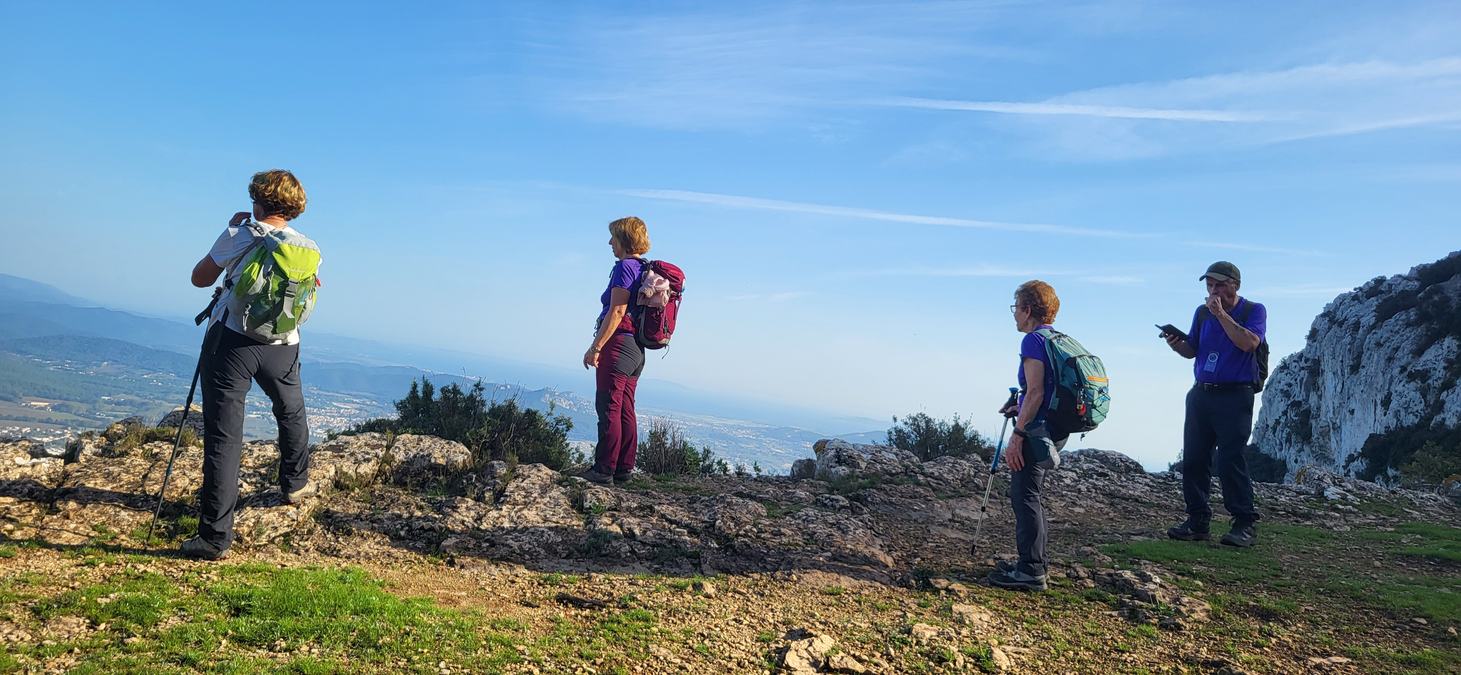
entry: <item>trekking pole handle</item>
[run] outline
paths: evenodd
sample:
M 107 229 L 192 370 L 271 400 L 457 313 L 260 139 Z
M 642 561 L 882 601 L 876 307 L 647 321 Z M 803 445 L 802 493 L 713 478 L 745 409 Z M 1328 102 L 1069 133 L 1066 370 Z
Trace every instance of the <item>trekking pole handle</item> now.
M 992 474 L 996 472 L 1003 449 L 1005 434 L 1009 421 L 1010 417 L 1006 415 L 1002 424 L 1001 433 L 994 453 L 991 462 L 990 473 Z M 1018 401 L 1019 389 L 1016 387 L 1009 387 L 1010 396 L 1004 407 L 1005 408 L 1015 405 Z
M 219 286 L 214 289 L 213 295 L 211 300 L 204 310 L 195 316 L 195 325 L 201 325 L 212 313 L 223 291 L 223 287 Z

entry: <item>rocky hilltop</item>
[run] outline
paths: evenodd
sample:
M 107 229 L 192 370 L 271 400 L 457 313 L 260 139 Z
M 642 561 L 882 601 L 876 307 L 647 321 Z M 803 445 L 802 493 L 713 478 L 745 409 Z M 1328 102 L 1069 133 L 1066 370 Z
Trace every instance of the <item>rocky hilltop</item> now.
M 1120 453 L 1091 449 L 1069 452 L 1046 484 L 1057 583 L 1048 596 L 1017 596 L 978 586 L 994 559 L 1013 550 L 1011 517 L 998 476 L 981 543 L 972 541 L 987 468 L 978 457 L 926 461 L 894 448 L 822 440 L 795 477 L 638 477 L 625 487 L 601 487 L 537 464 L 475 463 L 464 445 L 427 436 L 364 433 L 331 439 L 314 447 L 312 477 L 326 488 L 321 497 L 296 506 L 283 505 L 271 481 L 278 453 L 271 442 L 252 442 L 245 447 L 235 558 L 268 562 L 274 568 L 357 566 L 439 599 L 488 608 L 496 625 L 538 626 L 523 635 L 561 634 L 564 625 L 585 625 L 582 647 L 571 630 L 557 643 L 531 641 L 491 664 L 460 653 L 421 669 L 408 654 L 388 670 L 558 672 L 612 669 L 600 659 L 603 621 L 622 631 L 627 617 L 663 616 L 642 645 L 621 653 L 623 672 L 1013 672 L 1169 670 L 1243 672 L 1243 652 L 1267 665 L 1256 672 L 1346 668 L 1353 658 L 1309 638 L 1314 631 L 1344 630 L 1345 639 L 1377 644 L 1415 639 L 1416 621 L 1429 622 L 1425 640 L 1455 640 L 1452 610 L 1396 607 L 1394 619 L 1380 620 L 1321 595 L 1288 601 L 1251 595 L 1256 576 L 1229 590 L 1227 576 L 1206 580 L 1191 555 L 1230 556 L 1214 545 L 1187 545 L 1170 559 L 1160 532 L 1180 517 L 1180 477 L 1149 473 Z M 0 442 L 0 545 L 7 571 L 0 575 L 0 595 L 29 599 L 0 608 L 0 641 L 21 656 L 22 669 L 65 670 L 109 643 L 131 654 L 152 630 L 109 620 L 83 581 L 102 574 L 95 597 L 140 602 L 109 575 L 150 574 L 186 585 L 208 564 L 175 561 L 169 550 L 194 527 L 192 504 L 201 480 L 199 446 L 185 447 L 168 490 L 155 553 L 140 548 L 171 445 L 130 421 L 81 439 L 63 459 L 28 441 Z M 1273 556 L 1274 575 L 1325 578 L 1335 560 L 1363 561 L 1362 576 L 1384 561 L 1389 574 L 1454 575 L 1454 563 L 1382 557 L 1372 543 L 1356 548 L 1315 538 L 1359 531 L 1412 546 L 1407 523 L 1455 523 L 1461 511 L 1446 498 L 1313 471 L 1294 484 L 1258 486 L 1258 500 L 1274 524 L 1252 556 Z M 1283 622 L 1257 645 L 1214 642 L 1213 633 L 1249 626 L 1256 615 Z M 284 639 L 239 652 L 284 667 L 293 657 Z M 107 551 L 133 554 L 123 566 L 84 562 Z M 1277 550 L 1272 538 L 1300 536 L 1304 548 Z M 54 568 L 54 588 L 24 571 Z M 165 640 L 141 662 L 167 661 Z M 11 593 L 21 581 L 52 592 Z M 159 631 L 184 618 L 153 616 Z M 80 640 L 72 651 L 47 648 L 58 641 Z M 80 619 L 58 610 L 71 601 Z M 1316 568 L 1296 570 L 1310 553 Z M 227 634 L 221 646 L 249 637 Z
M 1275 369 L 1266 388 L 1253 440 L 1260 452 L 1286 462 L 1289 480 L 1305 467 L 1369 478 L 1391 478 L 1430 441 L 1442 449 L 1461 446 L 1461 284 L 1461 251 L 1433 263 L 1420 265 L 1400 276 L 1378 277 L 1330 302 L 1312 324 L 1303 350 L 1288 357 Z

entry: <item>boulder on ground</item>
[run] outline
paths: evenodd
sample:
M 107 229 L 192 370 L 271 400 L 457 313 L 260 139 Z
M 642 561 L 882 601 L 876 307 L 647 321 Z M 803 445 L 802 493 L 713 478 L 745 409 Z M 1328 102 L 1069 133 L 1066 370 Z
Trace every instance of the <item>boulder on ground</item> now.
M 822 439 L 813 446 L 816 457 L 815 477 L 819 480 L 834 481 L 850 478 L 868 478 L 911 474 L 917 472 L 921 463 L 916 456 L 909 452 L 888 446 L 852 443 L 838 439 Z
M 202 409 L 198 404 L 193 404 L 189 410 L 184 422 L 184 409 L 180 406 L 163 416 L 156 426 L 160 428 L 170 427 L 176 428 L 184 424 L 194 432 L 197 437 L 201 439 L 204 434 L 204 425 Z

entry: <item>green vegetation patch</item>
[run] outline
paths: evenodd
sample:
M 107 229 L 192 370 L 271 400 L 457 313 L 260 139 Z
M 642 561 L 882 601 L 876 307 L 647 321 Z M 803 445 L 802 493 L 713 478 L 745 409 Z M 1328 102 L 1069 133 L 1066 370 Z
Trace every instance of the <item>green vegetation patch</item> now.
M 1262 622 L 1291 622 L 1316 607 L 1333 620 L 1348 621 L 1357 605 L 1405 621 L 1420 616 L 1440 627 L 1461 625 L 1461 584 L 1455 564 L 1461 556 L 1461 528 L 1422 523 L 1407 523 L 1389 531 L 1366 529 L 1340 533 L 1308 527 L 1282 524 L 1261 524 L 1258 544 L 1245 550 L 1209 544 L 1163 540 L 1132 541 L 1103 547 L 1108 554 L 1131 565 L 1140 560 L 1153 561 L 1178 574 L 1200 580 L 1209 586 L 1208 598 L 1218 615 L 1245 615 Z M 1410 668 L 1461 668 L 1461 652 L 1421 649 L 1402 652 L 1359 648 L 1351 656 L 1379 669 Z
M 1363 531 L 1357 535 L 1360 539 L 1385 545 L 1395 549 L 1402 555 L 1455 563 L 1461 562 L 1461 528 L 1426 523 L 1412 522 L 1397 526 L 1393 532 L 1375 531 Z
M 85 638 L 49 645 L 20 645 L 10 658 L 18 668 L 74 649 L 85 655 L 79 672 L 174 672 L 178 671 L 327 673 L 366 670 L 434 671 L 441 660 L 459 669 L 492 671 L 521 659 L 511 640 L 472 621 L 470 616 L 438 607 L 426 599 L 400 599 L 358 569 L 276 568 L 258 564 L 220 567 L 206 580 L 198 573 L 180 581 L 150 572 L 127 571 L 106 582 L 75 589 L 35 603 L 31 609 L 38 621 L 47 622 L 66 616 L 84 617 L 91 630 Z
M 1293 603 L 1328 604 L 1331 595 L 1337 591 L 1359 602 L 1401 618 L 1417 616 L 1453 624 L 1461 623 L 1461 590 L 1453 569 L 1442 575 L 1415 574 L 1400 563 L 1419 557 L 1453 562 L 1461 548 L 1461 528 L 1410 522 L 1393 531 L 1363 530 L 1338 534 L 1315 528 L 1281 524 L 1261 525 L 1258 545 L 1246 550 L 1169 540 L 1135 541 L 1105 546 L 1108 553 L 1121 559 L 1154 561 L 1180 574 L 1218 585 L 1243 589 L 1250 602 L 1260 597 L 1268 602 L 1274 614 L 1292 614 L 1296 609 Z M 1374 560 L 1396 559 L 1398 564 L 1374 568 Z

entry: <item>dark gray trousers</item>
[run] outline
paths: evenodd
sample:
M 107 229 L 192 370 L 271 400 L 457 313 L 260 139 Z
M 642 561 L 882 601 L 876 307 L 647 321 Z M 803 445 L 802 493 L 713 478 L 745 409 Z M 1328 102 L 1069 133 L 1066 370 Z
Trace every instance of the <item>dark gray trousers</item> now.
M 1212 472 L 1214 467 L 1218 475 L 1225 508 L 1238 523 L 1254 523 L 1260 518 L 1253 505 L 1254 493 L 1244 454 L 1251 432 L 1255 393 L 1243 389 L 1209 390 L 1196 386 L 1187 394 L 1183 452 L 1183 491 L 1187 514 L 1193 519 L 1206 522 L 1212 517 L 1209 499 Z
M 201 374 L 204 426 L 203 482 L 199 498 L 199 537 L 219 550 L 228 548 L 233 540 L 233 523 L 239 496 L 239 482 L 246 395 L 255 381 L 273 403 L 273 412 L 278 424 L 280 459 L 278 483 L 284 493 L 300 489 L 307 483 L 309 462 L 309 432 L 301 387 L 298 345 L 272 345 L 262 344 L 216 323 L 210 330 L 219 331 L 215 349 L 203 356 Z
M 1015 516 L 1015 536 L 1019 555 L 1018 570 L 1026 574 L 1039 576 L 1047 574 L 1048 561 L 1046 551 L 1048 525 L 1040 498 L 1043 481 L 1047 473 L 1059 466 L 1059 452 L 1068 440 L 1068 436 L 1055 441 L 1043 423 L 1032 424 L 1026 431 L 1028 436 L 1023 445 L 1022 452 L 1025 463 L 1022 469 L 1013 473 L 1009 493 Z

